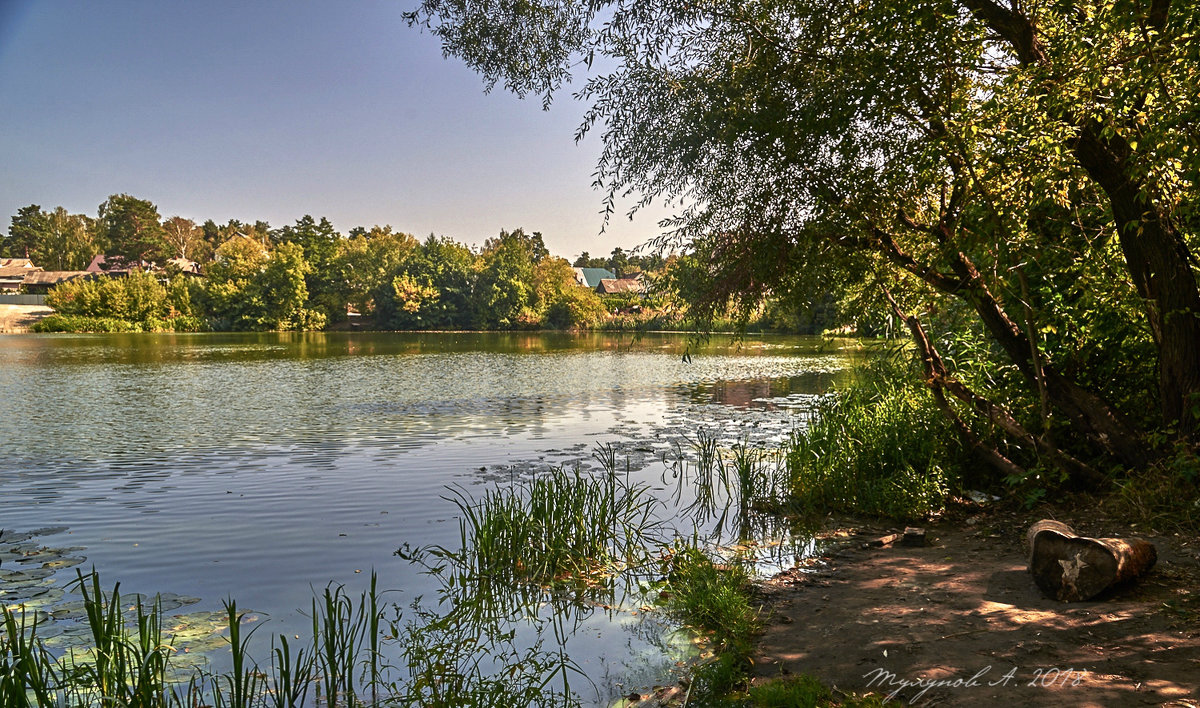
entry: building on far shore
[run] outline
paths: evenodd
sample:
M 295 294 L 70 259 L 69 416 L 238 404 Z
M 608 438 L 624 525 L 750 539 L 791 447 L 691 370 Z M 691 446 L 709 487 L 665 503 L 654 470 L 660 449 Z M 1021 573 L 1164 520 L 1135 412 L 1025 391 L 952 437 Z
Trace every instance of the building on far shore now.
M 45 294 L 58 285 L 62 283 L 81 278 L 95 277 L 95 274 L 87 271 L 41 271 L 40 269 L 34 272 L 28 272 L 23 281 L 23 289 L 30 294 Z
M 21 289 L 25 276 L 35 269 L 20 267 L 0 267 L 0 292 L 17 292 Z
M 645 286 L 641 280 L 636 278 L 608 279 L 602 279 L 596 288 L 597 293 L 602 294 L 644 294 L 645 290 Z
M 596 289 L 604 279 L 615 279 L 616 275 L 612 272 L 603 268 L 585 268 L 575 267 L 573 269 L 576 281 L 578 285 L 592 289 Z

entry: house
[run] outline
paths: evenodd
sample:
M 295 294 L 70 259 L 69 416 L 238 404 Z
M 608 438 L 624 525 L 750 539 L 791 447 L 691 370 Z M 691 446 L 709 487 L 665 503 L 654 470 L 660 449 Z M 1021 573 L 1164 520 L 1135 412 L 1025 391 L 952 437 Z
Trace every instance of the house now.
M 184 258 L 172 258 L 167 260 L 167 266 L 173 266 L 179 269 L 180 272 L 186 275 L 201 275 L 201 267 L 197 262 Z
M 86 268 L 86 272 L 105 274 L 116 276 L 123 276 L 134 270 L 149 270 L 154 268 L 154 263 L 138 260 L 127 260 L 122 256 L 107 256 L 103 254 L 97 254 Z
M 596 288 L 597 293 L 602 294 L 643 294 L 645 290 L 643 283 L 638 279 L 634 278 L 610 279 L 601 279 Z
M 45 294 L 61 283 L 81 278 L 95 277 L 95 273 L 84 271 L 43 271 L 39 270 L 31 272 L 27 271 L 22 284 L 26 292 L 33 294 Z
M 35 271 L 42 271 L 40 267 L 35 266 L 29 258 L 1 258 L 0 263 L 0 292 L 15 292 L 20 289 L 26 274 Z
M 21 266 L 0 266 L 0 291 L 15 292 L 19 291 L 27 274 L 34 272 L 42 271 L 41 268 Z M 28 260 L 26 259 L 4 259 L 5 261 L 18 260 Z
M 573 269 L 577 284 L 591 289 L 595 289 L 600 285 L 600 281 L 604 279 L 615 279 L 616 275 L 607 269 L 599 268 L 581 268 L 577 267 Z

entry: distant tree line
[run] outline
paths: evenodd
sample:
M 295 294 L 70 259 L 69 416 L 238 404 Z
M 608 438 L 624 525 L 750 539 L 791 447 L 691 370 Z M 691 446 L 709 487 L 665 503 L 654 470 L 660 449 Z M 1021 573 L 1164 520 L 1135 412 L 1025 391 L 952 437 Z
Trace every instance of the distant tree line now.
M 550 254 L 540 232 L 502 231 L 477 249 L 434 234 L 422 240 L 387 226 L 357 227 L 343 235 L 326 219 L 307 216 L 278 229 L 263 221 L 197 222 L 177 215 L 164 218 L 152 202 L 120 193 L 100 204 L 95 217 L 31 205 L 18 210 L 0 247 L 3 256 L 27 258 L 46 270 L 83 270 L 99 254 L 106 255 L 105 267 L 130 272 L 122 278 L 80 279 L 60 285 L 47 299 L 57 314 L 40 326 L 50 330 L 301 330 L 343 326 L 350 318 L 380 329 L 559 329 L 601 327 L 684 327 L 682 301 L 701 296 L 696 287 L 703 255 L 640 254 L 615 248 L 607 258 L 593 258 L 585 251 L 575 260 L 574 267 L 606 268 L 619 277 L 644 276 L 650 294 L 601 296 L 577 283 L 571 263 Z M 781 293 L 753 311 L 730 309 L 725 327 L 810 333 L 838 326 L 847 311 L 828 289 L 808 287 Z M 203 277 L 187 271 L 193 261 Z
M 570 328 L 596 325 L 608 310 L 597 293 L 578 286 L 569 262 L 550 255 L 539 232 L 503 231 L 476 250 L 448 238 L 431 235 L 423 241 L 387 226 L 357 227 L 344 236 L 326 219 L 306 215 L 293 224 L 274 229 L 265 221 L 198 224 L 181 216 L 162 217 L 153 202 L 119 193 L 101 204 L 95 217 L 31 205 L 14 214 L 0 251 L 4 256 L 26 258 L 48 270 L 83 270 L 98 253 L 107 256 L 107 266 L 131 271 L 122 278 L 80 279 L 60 285 L 47 299 L 59 315 L 49 328 L 277 330 L 325 328 L 361 315 L 383 329 L 460 329 Z M 185 273 L 171 259 L 194 261 L 204 278 Z

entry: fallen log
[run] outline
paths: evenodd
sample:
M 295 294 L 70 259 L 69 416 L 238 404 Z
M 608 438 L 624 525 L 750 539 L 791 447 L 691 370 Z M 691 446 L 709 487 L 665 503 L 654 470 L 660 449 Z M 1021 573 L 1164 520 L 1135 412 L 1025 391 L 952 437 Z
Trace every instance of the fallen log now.
M 1042 520 L 1032 525 L 1027 535 L 1030 552 L 1029 569 L 1040 589 L 1048 596 L 1064 602 L 1084 601 L 1092 598 L 1112 586 L 1131 581 L 1143 575 L 1153 567 L 1157 558 L 1155 546 L 1143 539 L 1091 538 L 1077 535 L 1071 527 L 1058 521 Z

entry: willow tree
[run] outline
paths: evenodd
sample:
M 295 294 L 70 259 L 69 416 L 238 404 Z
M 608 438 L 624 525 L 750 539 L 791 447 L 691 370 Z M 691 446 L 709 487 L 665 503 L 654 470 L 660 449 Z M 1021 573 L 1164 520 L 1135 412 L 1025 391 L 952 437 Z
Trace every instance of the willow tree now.
M 583 81 L 573 95 L 591 106 L 579 136 L 598 129 L 605 144 L 596 175 L 610 211 L 620 197 L 680 205 L 660 239 L 687 242 L 708 256 L 709 303 L 756 297 L 841 263 L 909 325 L 923 362 L 925 382 L 964 438 L 998 469 L 1012 474 L 1033 460 L 1069 471 L 1078 482 L 1095 482 L 1100 465 L 1142 466 L 1164 454 L 1164 439 L 1195 449 L 1200 433 L 1200 292 L 1197 288 L 1197 197 L 1200 60 L 1200 5 L 1180 0 L 1063 1 L 925 0 L 426 0 L 408 16 L 495 85 L 549 100 L 571 80 Z M 948 357 L 942 330 L 948 312 L 982 335 L 984 346 Z

